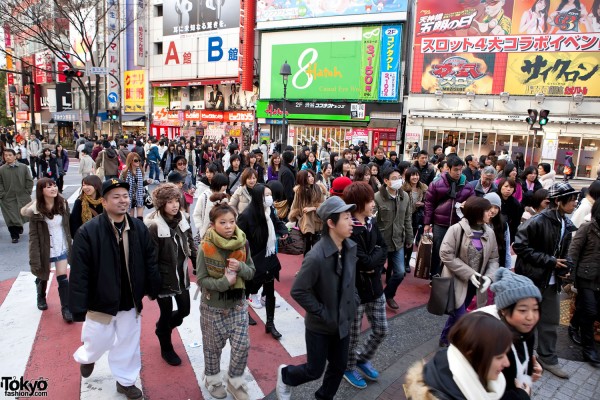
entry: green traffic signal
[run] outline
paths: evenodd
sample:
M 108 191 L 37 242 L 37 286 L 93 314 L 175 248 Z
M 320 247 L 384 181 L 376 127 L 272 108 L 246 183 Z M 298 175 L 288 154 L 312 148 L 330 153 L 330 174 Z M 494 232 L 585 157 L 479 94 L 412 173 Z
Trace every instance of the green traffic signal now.
M 548 116 L 550 112 L 549 110 L 540 110 L 539 115 L 539 122 L 540 126 L 543 126 L 547 124 L 549 120 Z

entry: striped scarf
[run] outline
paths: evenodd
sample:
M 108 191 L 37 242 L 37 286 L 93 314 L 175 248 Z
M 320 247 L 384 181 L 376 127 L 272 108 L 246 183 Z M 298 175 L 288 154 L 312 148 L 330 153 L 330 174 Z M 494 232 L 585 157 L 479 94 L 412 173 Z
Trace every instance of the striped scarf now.
M 131 200 L 132 208 L 134 207 L 133 204 L 135 204 L 135 207 L 143 207 L 144 186 L 143 185 L 143 174 L 141 169 L 137 168 L 135 172 L 135 177 L 132 171 L 128 171 L 125 180 L 130 186 L 129 195 Z

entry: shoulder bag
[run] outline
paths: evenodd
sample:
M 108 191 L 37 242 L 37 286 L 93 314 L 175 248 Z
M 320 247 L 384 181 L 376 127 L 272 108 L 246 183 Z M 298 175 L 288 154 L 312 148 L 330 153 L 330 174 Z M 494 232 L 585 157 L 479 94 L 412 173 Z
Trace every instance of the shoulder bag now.
M 453 275 L 449 277 L 442 277 L 437 275 L 432 278 L 432 285 L 429 300 L 427 306 L 427 311 L 432 314 L 441 316 L 445 314 L 450 315 L 455 311 L 454 279 Z M 456 257 L 458 257 L 464 236 L 464 231 L 461 226 L 461 233 L 456 252 Z
M 97 176 L 102 180 L 100 181 L 104 181 L 105 177 L 104 160 L 105 162 L 105 154 L 103 151 L 102 157 L 102 161 L 101 165 L 97 168 L 96 169 L 95 175 Z

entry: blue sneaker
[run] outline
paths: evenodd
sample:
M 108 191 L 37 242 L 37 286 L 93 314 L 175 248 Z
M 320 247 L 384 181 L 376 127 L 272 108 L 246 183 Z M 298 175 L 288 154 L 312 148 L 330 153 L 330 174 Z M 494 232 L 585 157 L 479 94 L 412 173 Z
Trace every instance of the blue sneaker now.
M 375 369 L 374 368 L 371 363 L 367 361 L 368 362 L 362 363 L 357 363 L 357 366 L 360 370 L 369 380 L 373 381 L 377 381 L 377 380 L 379 376 L 379 372 Z
M 354 369 L 350 370 L 348 370 L 344 373 L 344 377 L 348 383 L 349 383 L 353 386 L 359 389 L 363 389 L 367 387 L 367 383 L 366 382 L 360 374 L 359 372 Z

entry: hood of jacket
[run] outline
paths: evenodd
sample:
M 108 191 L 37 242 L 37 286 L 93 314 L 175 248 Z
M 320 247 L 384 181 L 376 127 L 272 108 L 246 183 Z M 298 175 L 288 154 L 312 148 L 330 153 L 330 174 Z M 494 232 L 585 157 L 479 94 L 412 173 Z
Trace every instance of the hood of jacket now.
M 443 400 L 448 399 L 466 399 L 453 379 L 453 375 L 450 370 L 446 348 L 437 352 L 433 358 L 423 367 L 423 379 L 430 391 L 435 397 Z
M 556 172 L 553 170 L 551 170 L 551 171 L 544 175 L 540 175 L 538 176 L 538 180 L 541 182 L 547 180 L 554 180 L 556 176 Z
M 152 223 L 157 225 L 158 238 L 164 238 L 171 237 L 171 230 L 161 214 L 157 211 L 153 211 L 153 212 L 144 218 L 144 224 L 149 227 Z M 182 212 L 182 217 L 178 225 L 179 229 L 184 232 L 191 228 L 187 220 Z
M 112 148 L 109 148 L 105 149 L 105 153 L 107 157 L 112 159 L 117 157 L 117 153 L 116 150 L 111 147 Z
M 22 207 L 21 211 L 21 215 L 26 216 L 24 217 L 30 218 L 35 215 L 39 214 L 39 210 L 37 208 L 37 202 L 34 200 Z

